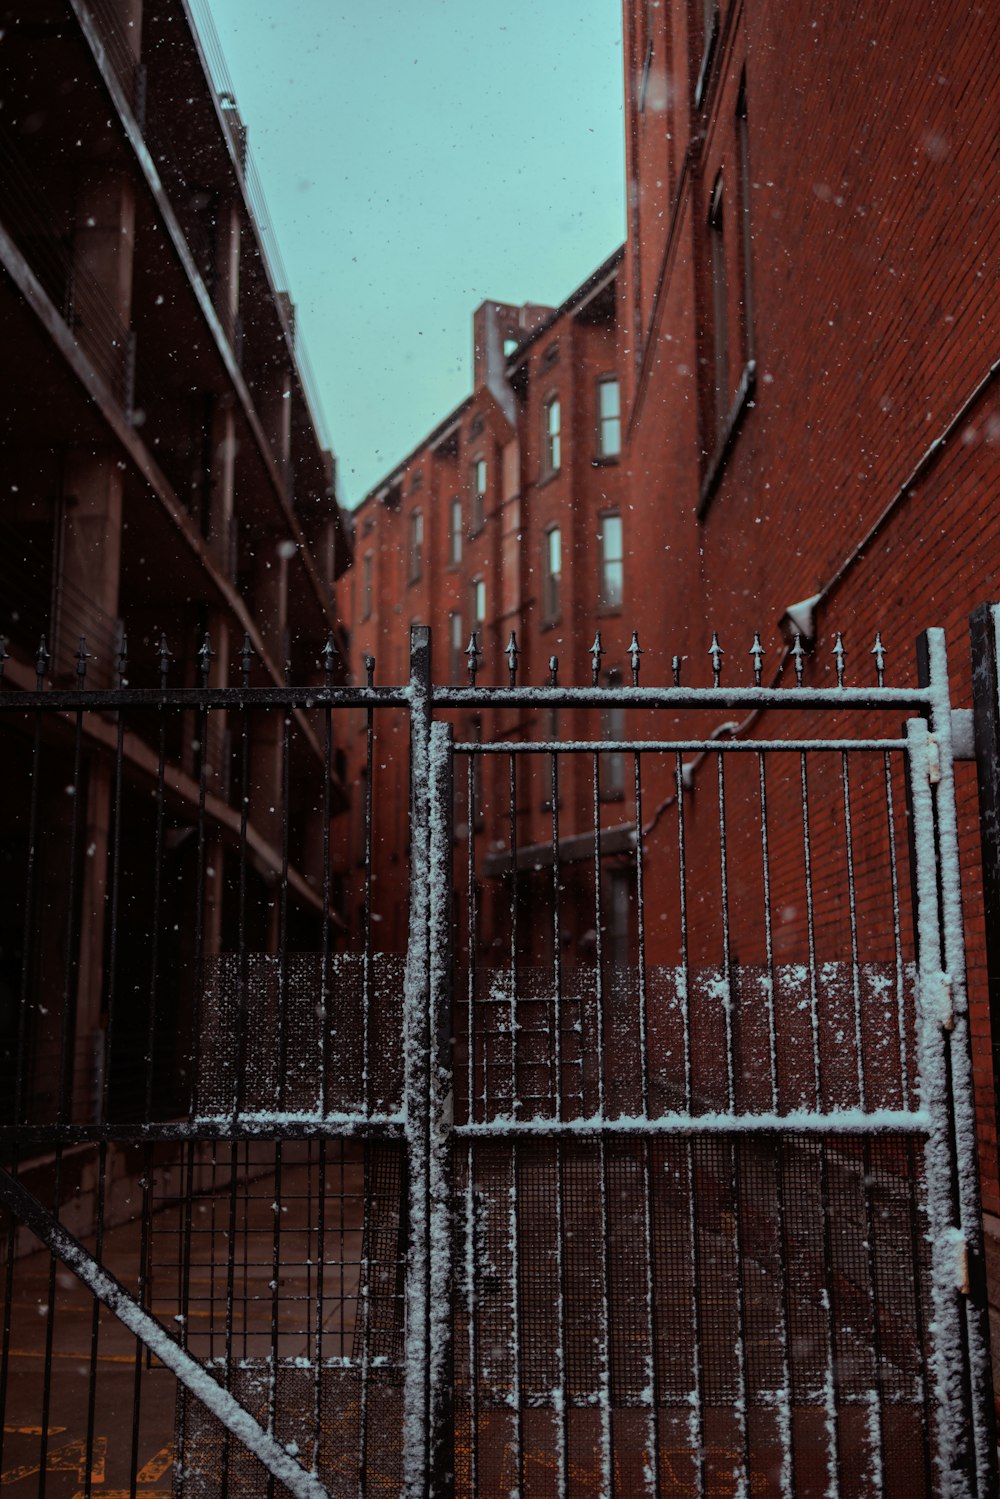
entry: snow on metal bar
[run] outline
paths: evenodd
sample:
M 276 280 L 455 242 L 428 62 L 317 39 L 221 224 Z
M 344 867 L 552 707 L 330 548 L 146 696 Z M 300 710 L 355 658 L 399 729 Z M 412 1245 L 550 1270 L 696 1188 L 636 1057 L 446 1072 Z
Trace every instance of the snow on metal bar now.
M 437 707 L 479 708 L 495 703 L 507 706 L 561 707 L 610 706 L 626 700 L 633 707 L 648 709 L 712 708 L 742 706 L 761 709 L 772 707 L 807 710 L 821 708 L 919 708 L 932 704 L 930 689 L 915 687 L 892 688 L 872 686 L 832 688 L 730 686 L 708 687 L 559 687 L 551 685 L 531 687 L 521 685 L 513 689 L 503 686 L 467 688 L 447 686 L 434 689 L 434 702 Z
M 977 1166 L 977 1139 L 966 983 L 959 841 L 953 767 L 952 715 L 944 631 L 934 628 L 926 633 L 933 700 L 932 727 L 938 747 L 940 777 L 934 802 L 940 897 L 943 968 L 948 975 L 953 1022 L 944 1043 L 949 1053 L 955 1154 L 957 1161 L 960 1232 L 969 1253 L 983 1263 L 982 1223 Z M 977 1480 L 981 1491 L 995 1490 L 997 1479 L 997 1453 L 983 1414 L 992 1393 L 988 1327 L 981 1304 L 965 1295 L 962 1306 L 972 1383 L 971 1419 Z
M 258 1423 L 232 1395 L 200 1363 L 177 1344 L 160 1322 L 144 1309 L 114 1277 L 7 1171 L 0 1167 L 0 1196 L 11 1210 L 84 1285 L 189 1390 L 221 1424 L 281 1482 L 296 1499 L 330 1499 L 329 1492 L 316 1475 L 305 1470 L 293 1455 Z
M 907 741 L 898 738 L 840 739 L 723 740 L 702 739 L 696 740 L 569 740 L 514 743 L 508 741 L 486 742 L 455 742 L 455 753 L 470 754 L 623 753 L 663 752 L 702 753 L 710 751 L 743 753 L 772 751 L 791 752 L 834 751 L 839 752 L 905 750 Z
M 505 1117 L 454 1125 L 453 1135 L 464 1138 L 504 1138 L 514 1135 L 537 1136 L 591 1136 L 603 1134 L 638 1135 L 666 1135 L 746 1133 L 835 1133 L 851 1134 L 909 1132 L 927 1135 L 933 1123 L 929 1109 L 905 1110 L 883 1109 L 866 1112 L 860 1109 L 850 1108 L 826 1112 L 798 1110 L 787 1113 L 677 1112 L 654 1117 L 593 1115 L 571 1120 L 542 1119 L 516 1120 Z
M 952 1152 L 949 1138 L 947 1042 L 941 1018 L 942 978 L 934 810 L 929 778 L 928 727 L 922 720 L 912 720 L 906 725 L 910 741 L 911 793 L 917 893 L 917 916 L 920 935 L 917 998 L 917 1031 L 921 1102 L 932 1121 L 925 1148 L 927 1207 L 930 1229 L 933 1318 L 930 1364 L 934 1381 L 937 1434 L 936 1460 L 943 1493 L 950 1496 L 973 1492 L 966 1472 L 963 1413 L 964 1403 L 960 1317 L 953 1271 L 954 1256 L 951 1187 Z

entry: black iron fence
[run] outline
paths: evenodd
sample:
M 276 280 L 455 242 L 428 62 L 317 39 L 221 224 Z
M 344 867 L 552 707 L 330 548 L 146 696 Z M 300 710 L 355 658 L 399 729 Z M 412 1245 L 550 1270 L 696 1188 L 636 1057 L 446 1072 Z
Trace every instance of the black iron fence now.
M 989 1395 L 952 774 L 954 728 L 941 638 L 930 634 L 926 686 L 889 687 L 877 653 L 870 683 L 851 685 L 840 654 L 831 681 L 808 687 L 801 650 L 787 657 L 789 684 L 725 683 L 719 651 L 706 686 L 640 685 L 637 650 L 627 686 L 584 685 L 520 684 L 515 647 L 503 687 L 481 687 L 474 647 L 468 687 L 433 687 L 428 632 L 415 631 L 407 684 L 336 686 L 333 668 L 306 686 L 253 687 L 245 657 L 235 686 L 189 685 L 89 689 L 0 690 L 4 850 L 0 907 L 6 1078 L 0 1189 L 6 1207 L 2 1470 L 82 1491 L 324 1495 L 984 1494 L 993 1483 Z M 208 755 L 215 724 L 231 744 L 232 803 L 215 794 Z M 364 768 L 355 807 L 338 815 L 337 752 Z M 741 732 L 717 733 L 720 715 L 737 712 Z M 612 706 L 621 738 L 600 734 Z

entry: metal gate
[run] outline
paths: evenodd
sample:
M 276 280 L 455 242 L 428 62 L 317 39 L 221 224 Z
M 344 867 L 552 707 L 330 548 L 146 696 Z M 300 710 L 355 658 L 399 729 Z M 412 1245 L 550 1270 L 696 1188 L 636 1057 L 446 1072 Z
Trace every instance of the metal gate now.
M 928 632 L 924 687 L 886 687 L 878 641 L 870 686 L 850 686 L 840 643 L 829 685 L 807 688 L 798 640 L 768 687 L 755 640 L 751 682 L 730 687 L 714 640 L 711 685 L 640 686 L 638 641 L 629 656 L 631 685 L 605 685 L 598 638 L 590 686 L 519 685 L 513 640 L 507 686 L 480 688 L 473 642 L 469 687 L 432 687 L 429 631 L 414 630 L 407 686 L 336 688 L 328 674 L 291 688 L 234 687 L 182 686 L 134 686 L 95 691 L 58 689 L 0 692 L 5 750 L 24 787 L 7 811 L 17 946 L 0 1192 L 8 1213 L 0 1400 L 4 1406 L 3 1482 L 54 1494 L 311 1495 L 989 1495 L 995 1479 L 953 770 L 953 716 L 941 632 Z M 402 852 L 378 840 L 409 732 L 409 918 L 405 953 L 382 938 L 375 907 Z M 334 890 L 338 748 L 352 732 L 365 747 L 367 774 L 356 808 L 362 853 L 346 893 Z M 93 1035 L 82 1021 L 95 961 L 101 974 Z M 322 768 L 303 801 L 297 754 Z M 355 942 L 344 935 L 346 907 L 360 894 Z M 319 820 L 311 883 L 304 851 Z M 106 842 L 105 880 L 90 873 Z M 49 1252 L 31 1256 L 25 1227 Z

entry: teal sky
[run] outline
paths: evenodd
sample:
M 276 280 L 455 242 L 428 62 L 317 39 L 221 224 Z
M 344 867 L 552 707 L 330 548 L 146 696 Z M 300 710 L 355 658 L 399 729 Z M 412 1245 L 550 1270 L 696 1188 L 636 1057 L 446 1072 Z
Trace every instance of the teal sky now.
M 621 0 L 274 0 L 209 0 L 268 204 L 340 471 L 342 498 L 354 505 L 471 387 L 471 312 L 483 299 L 559 303 L 624 237 Z

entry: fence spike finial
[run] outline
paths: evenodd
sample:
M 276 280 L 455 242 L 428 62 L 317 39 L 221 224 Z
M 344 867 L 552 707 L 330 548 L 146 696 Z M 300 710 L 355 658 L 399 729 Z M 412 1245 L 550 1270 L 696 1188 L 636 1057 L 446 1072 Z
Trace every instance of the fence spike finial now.
M 559 664 L 557 656 L 551 655 L 548 662 L 549 670 L 549 685 L 553 687 L 558 686 L 558 674 Z
M 506 653 L 508 662 L 509 684 L 512 688 L 516 686 L 517 667 L 518 657 L 520 653 L 517 644 L 515 633 L 512 629 L 506 649 Z
M 674 687 L 679 687 L 680 683 L 682 658 L 679 654 L 672 657 L 672 675 Z
M 50 659 L 50 654 L 46 645 L 46 636 L 41 634 L 35 660 L 36 678 L 36 690 L 42 690 L 46 673 Z
M 3 680 L 5 661 L 10 658 L 7 650 L 8 641 L 6 636 L 0 636 L 0 683 Z
M 601 658 L 605 653 L 602 644 L 600 631 L 597 631 L 591 650 L 592 680 L 592 686 L 597 687 L 599 683 Z
M 366 686 L 370 688 L 374 686 L 374 677 L 376 662 L 374 655 L 369 654 L 364 657 L 364 663 L 366 675 Z
M 762 682 L 763 659 L 766 654 L 760 640 L 759 632 L 755 630 L 750 653 L 753 659 L 754 686 L 760 687 Z
M 250 685 L 250 676 L 252 659 L 255 653 L 250 640 L 249 633 L 245 631 L 240 652 L 242 686 L 248 689 Z
M 637 631 L 633 630 L 628 650 L 633 679 L 633 686 L 639 685 L 640 660 L 643 651 L 639 643 Z
M 846 656 L 846 650 L 843 644 L 841 632 L 837 631 L 832 652 L 835 658 L 837 681 L 838 688 L 843 688 Z
M 323 670 L 328 682 L 332 676 L 335 663 L 339 658 L 339 654 L 332 630 L 328 634 L 321 653 Z
M 210 633 L 206 630 L 202 644 L 198 651 L 199 663 L 199 669 L 202 689 L 207 688 L 211 664 L 211 660 L 216 656 L 211 647 Z
M 713 685 L 719 688 L 721 679 L 722 657 L 725 653 L 718 640 L 717 632 L 713 631 L 712 640 L 709 653 L 712 661 L 713 679 Z
M 470 635 L 469 643 L 465 652 L 467 659 L 469 686 L 474 688 L 476 684 L 476 677 L 482 653 L 479 648 L 478 641 L 478 632 L 474 630 Z
M 169 667 L 169 662 L 172 654 L 169 649 L 165 632 L 161 632 L 159 641 L 158 652 L 160 683 L 161 690 L 166 689 Z
M 128 648 L 127 635 L 121 628 L 116 655 L 116 666 L 117 684 L 119 688 L 127 687 L 128 659 Z
M 801 687 L 803 682 L 804 662 L 805 653 L 803 647 L 801 633 L 796 629 L 791 650 L 791 654 L 793 658 L 797 687 Z
M 877 682 L 878 687 L 884 686 L 884 676 L 886 653 L 881 638 L 881 634 L 877 630 L 874 644 L 870 651 L 875 659 Z
M 79 684 L 82 688 L 85 681 L 87 669 L 87 663 L 91 658 L 91 654 L 87 648 L 85 636 L 81 635 L 79 639 L 79 644 L 76 656 L 76 672 Z

